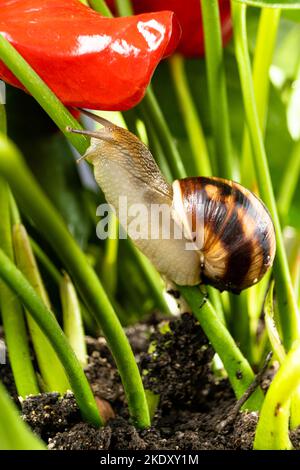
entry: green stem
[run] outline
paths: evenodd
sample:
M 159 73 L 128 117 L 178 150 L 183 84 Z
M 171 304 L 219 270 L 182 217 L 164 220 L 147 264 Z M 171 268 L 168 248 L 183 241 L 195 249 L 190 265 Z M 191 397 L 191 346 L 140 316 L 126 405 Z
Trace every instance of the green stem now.
M 260 283 L 253 286 L 243 293 L 246 295 L 246 310 L 248 313 L 249 321 L 250 343 L 252 354 L 253 364 L 259 364 L 265 355 L 265 351 L 261 346 L 264 342 L 263 338 L 261 343 L 257 336 L 260 319 L 267 291 L 268 291 L 268 286 L 270 282 L 271 272 L 268 272 L 260 282 Z M 260 353 L 264 355 L 260 357 Z
M 205 52 L 207 71 L 210 106 L 210 112 L 215 150 L 215 161 L 213 161 L 213 170 L 220 176 L 227 178 L 232 179 L 233 175 L 233 165 L 229 118 L 227 97 L 225 67 L 224 63 L 220 19 L 218 0 L 199 0 L 201 4 L 203 22 L 205 46 Z
M 13 195 L 10 190 L 9 199 L 10 197 L 10 209 L 12 225 L 19 224 L 21 223 L 21 219 L 18 207 L 17 206 L 15 199 Z
M 127 338 L 112 306 L 96 274 L 87 261 L 86 257 L 68 231 L 61 217 L 44 194 L 28 169 L 16 147 L 7 139 L 0 136 L 0 173 L 5 175 L 10 184 L 16 198 L 26 214 L 31 218 L 65 265 L 73 280 L 77 289 L 86 303 L 89 311 L 93 313 L 103 331 L 116 362 L 124 387 L 127 396 L 130 412 L 134 422 L 139 427 L 146 427 L 150 424 L 148 408 L 142 382 L 136 362 Z
M 206 286 L 208 294 L 208 296 L 212 304 L 222 323 L 226 324 L 226 322 L 221 298 L 220 293 L 219 291 L 211 286 Z
M 0 381 L 0 407 L 1 411 L 0 430 L 0 450 L 46 450 L 46 446 L 30 429 L 22 420 L 15 405 L 11 399 L 2 383 Z
M 72 349 L 52 313 L 45 305 L 39 296 L 23 275 L 10 260 L 0 248 L 0 277 L 19 297 L 34 319 L 51 343 L 62 363 L 68 376 L 73 391 L 79 407 L 84 418 L 95 425 L 99 425 L 102 423 L 99 414 L 93 395 L 84 373 Z
M 130 1 L 126 0 L 116 0 L 116 5 L 119 16 L 132 16 L 134 13 L 132 6 Z
M 277 238 L 277 254 L 275 259 L 274 268 L 280 315 L 280 319 L 283 332 L 284 342 L 287 349 L 289 349 L 293 341 L 299 337 L 300 333 L 300 324 L 299 315 L 291 281 L 288 265 L 273 189 L 258 115 L 255 100 L 251 71 L 251 66 L 248 51 L 248 46 L 246 26 L 246 6 L 232 1 L 232 7 L 234 27 L 236 56 L 238 64 L 242 88 L 245 112 L 252 148 L 253 158 L 259 187 L 259 191 L 272 216 Z
M 5 133 L 6 134 L 7 129 L 7 125 L 6 116 L 5 107 L 4 105 L 0 103 L 0 128 L 1 132 Z M 0 92 L 0 100 L 1 98 L 1 90 Z
M 291 449 L 292 445 L 289 438 L 289 415 L 290 401 L 294 393 L 300 385 L 300 364 L 299 360 L 300 354 L 300 342 L 296 341 L 289 352 L 271 384 L 266 395 L 261 411 L 259 421 L 257 426 L 254 444 L 254 448 L 258 450 L 284 450 Z
M 0 303 L 5 336 L 9 357 L 18 394 L 24 398 L 31 394 L 39 394 L 39 389 L 36 377 L 32 363 L 25 322 L 22 307 L 16 295 L 1 281 L 0 284 Z M 13 252 L 9 203 L 9 192 L 8 185 L 0 177 L 0 217 L 1 221 L 0 228 L 0 246 L 13 261 Z
M 83 326 L 82 321 L 80 306 L 76 291 L 72 282 L 68 275 L 65 273 L 60 285 L 60 290 L 63 314 L 63 329 L 79 361 L 84 368 L 87 364 L 87 351 Z
M 277 205 L 279 213 L 283 222 L 286 221 L 288 215 L 292 200 L 294 196 L 299 178 L 300 170 L 300 140 L 295 143 L 295 144 L 290 157 L 286 163 L 284 172 L 283 176 L 281 180 L 279 192 L 277 200 Z
M 5 83 L 1 81 L 0 82 L 0 131 L 4 133 L 5 135 L 7 132 L 7 121 L 5 105 L 5 94 L 6 92 L 5 87 Z
M 51 277 L 55 283 L 59 286 L 62 280 L 62 276 L 60 272 L 45 253 L 36 242 L 32 239 L 30 239 L 30 243 L 35 256 L 39 263 L 44 267 L 47 272 Z M 80 307 L 84 322 L 87 329 L 89 333 L 95 336 L 99 336 L 100 332 L 99 333 L 99 328 L 95 320 L 87 310 L 85 306 L 81 303 Z
M 203 176 L 212 176 L 212 171 L 209 158 L 208 151 L 202 126 L 191 94 L 189 88 L 184 66 L 184 59 L 179 55 L 174 55 L 169 61 L 173 82 L 180 106 L 187 132 L 194 156 L 196 174 Z
M 45 269 L 47 272 L 58 285 L 60 284 L 62 277 L 61 273 L 59 271 L 56 267 L 41 248 L 40 247 L 31 237 L 30 239 L 30 243 L 34 254 L 37 259 Z
M 23 58 L 9 42 L 0 33 L 0 58 L 38 102 L 53 120 L 60 129 L 66 136 L 72 145 L 77 149 L 79 153 L 83 154 L 89 146 L 89 139 L 84 136 L 76 134 L 71 134 L 65 130 L 67 126 L 78 129 L 82 129 L 82 128 L 77 121 L 63 105 L 52 91 L 48 87 L 45 83 Z
M 269 72 L 273 57 L 281 12 L 279 9 L 264 8 L 261 12 L 260 17 L 254 55 L 253 62 L 253 85 L 260 127 L 264 137 L 266 124 L 268 104 L 270 84 Z M 242 182 L 248 187 L 253 188 L 255 180 L 255 171 L 253 165 L 251 145 L 248 129 L 245 127 L 243 139 L 242 162 Z
M 106 6 L 105 0 L 88 0 L 88 2 L 93 9 L 98 12 L 104 16 L 108 17 L 112 17 L 113 16 L 110 10 L 107 5 Z
M 233 314 L 231 320 L 230 330 L 236 342 L 239 346 L 242 352 L 249 361 L 251 363 L 253 363 L 253 354 L 250 331 L 250 319 L 247 307 L 247 301 L 246 292 L 242 292 L 239 296 L 232 294 L 231 299 L 231 307 Z
M 211 305 L 209 301 L 205 301 L 204 294 L 196 287 L 185 287 L 177 286 L 179 290 L 190 306 L 194 314 L 212 345 L 215 351 L 219 356 L 227 373 L 230 382 L 237 398 L 240 398 L 250 385 L 254 378 L 253 372 L 248 362 L 236 345 L 228 330 Z M 247 401 L 245 407 L 250 410 L 259 410 L 263 400 L 263 392 L 258 388 L 251 397 Z
M 63 395 L 70 387 L 64 370 L 55 352 L 48 339 L 31 316 L 26 311 L 27 322 L 39 368 L 45 387 L 45 391 L 51 392 L 56 391 Z M 35 290 L 49 310 L 51 309 L 48 295 L 45 288 L 33 254 L 26 229 L 22 224 L 15 224 L 13 227 L 13 243 L 17 266 Z

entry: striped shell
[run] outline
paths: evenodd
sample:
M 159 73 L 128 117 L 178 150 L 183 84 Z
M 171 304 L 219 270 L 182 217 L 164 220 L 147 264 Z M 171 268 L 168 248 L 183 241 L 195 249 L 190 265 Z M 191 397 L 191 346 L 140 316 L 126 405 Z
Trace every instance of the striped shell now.
M 180 217 L 184 226 L 186 236 L 195 243 L 200 257 L 199 265 L 201 282 L 215 286 L 221 291 L 228 290 L 236 293 L 258 282 L 272 265 L 275 254 L 276 243 L 273 223 L 270 215 L 264 204 L 251 192 L 239 184 L 231 181 L 219 178 L 194 177 L 174 181 L 173 186 L 173 209 Z

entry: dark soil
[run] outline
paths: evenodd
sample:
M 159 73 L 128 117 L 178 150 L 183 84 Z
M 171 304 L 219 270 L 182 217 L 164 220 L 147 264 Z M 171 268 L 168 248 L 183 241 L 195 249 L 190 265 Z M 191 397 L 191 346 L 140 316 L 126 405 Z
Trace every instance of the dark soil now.
M 89 358 L 86 374 L 96 396 L 109 402 L 114 411 L 116 417 L 110 420 L 104 428 L 96 429 L 92 426 L 82 422 L 79 411 L 72 393 L 68 393 L 62 399 L 57 393 L 45 394 L 28 398 L 21 403 L 23 418 L 48 444 L 49 449 L 60 450 L 133 450 L 158 449 L 173 450 L 252 449 L 255 428 L 257 421 L 256 413 L 240 412 L 233 424 L 222 427 L 222 423 L 228 418 L 236 401 L 226 379 L 217 381 L 210 368 L 213 352 L 206 339 L 199 324 L 187 313 L 180 318 L 158 324 L 154 321 L 152 325 L 148 323 L 129 328 L 127 333 L 142 371 L 145 387 L 161 397 L 159 406 L 155 415 L 151 429 L 138 430 L 131 426 L 119 376 L 104 339 L 87 338 Z M 15 397 L 9 367 L 5 366 L 6 384 Z M 291 437 L 295 446 L 299 448 L 300 432 L 295 431 Z M 2 379 L 4 368 L 0 368 Z

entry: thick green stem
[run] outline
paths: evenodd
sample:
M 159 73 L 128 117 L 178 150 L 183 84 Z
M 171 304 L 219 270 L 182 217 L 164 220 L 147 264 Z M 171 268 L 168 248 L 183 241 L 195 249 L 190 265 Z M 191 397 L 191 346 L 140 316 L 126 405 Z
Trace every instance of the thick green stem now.
M 257 426 L 254 444 L 254 448 L 258 450 L 284 450 L 291 449 L 292 445 L 289 438 L 289 415 L 290 401 L 294 393 L 300 385 L 300 364 L 299 360 L 300 354 L 300 342 L 296 341 L 289 352 L 272 382 L 266 395 L 261 411 L 259 421 Z
M 215 351 L 219 356 L 227 373 L 230 382 L 237 398 L 240 398 L 253 381 L 254 375 L 250 365 L 236 345 L 228 330 L 211 305 L 209 301 L 205 301 L 204 294 L 196 287 L 183 287 L 177 286 L 179 290 L 190 306 L 195 316 L 198 320 L 205 333 L 212 345 Z M 259 410 L 263 400 L 263 392 L 258 388 L 251 397 L 247 401 L 245 407 L 250 410 Z
M 0 430 L 0 450 L 46 450 L 46 446 L 30 429 L 22 420 L 15 405 L 10 398 L 3 384 L 0 381 L 0 407 L 1 411 Z
M 191 95 L 184 67 L 184 59 L 179 55 L 175 55 L 169 60 L 174 85 L 180 106 L 184 121 L 191 145 L 194 157 L 194 163 L 196 174 L 203 176 L 211 176 L 212 172 L 207 147 L 203 130 L 193 99 Z
M 112 17 L 113 16 L 110 10 L 107 5 L 106 6 L 105 0 L 88 0 L 89 5 L 96 11 L 97 11 L 104 16 L 108 17 Z
M 5 108 L 5 107 L 2 103 L 1 105 L 1 100 L 0 103 L 0 128 L 1 132 L 6 133 L 7 127 L 6 115 Z M 1 90 L 0 92 L 0 101 L 1 99 Z M 1 87 L 1 83 L 0 85 Z
M 230 129 L 230 122 L 228 108 L 225 69 L 223 55 L 222 38 L 218 0 L 199 0 L 201 4 L 203 22 L 205 45 L 205 52 L 207 71 L 210 106 L 210 113 L 215 151 L 215 158 L 213 162 L 213 170 L 219 176 L 232 179 L 233 175 L 233 163 L 231 142 Z
M 220 294 L 220 292 L 216 289 L 211 286 L 207 286 L 207 292 L 210 300 L 212 304 L 222 323 L 226 324 L 225 315 L 224 316 L 223 306 Z
M 59 286 L 62 280 L 63 276 L 46 254 L 34 240 L 30 238 L 30 243 L 35 256 L 39 263 L 43 266 L 46 271 L 50 276 L 55 283 Z M 85 305 L 81 302 L 80 306 L 83 319 L 88 332 L 96 337 L 100 334 L 99 327 L 96 322 L 95 318 L 91 316 L 91 315 L 87 310 Z
M 245 291 L 238 295 L 232 294 L 230 300 L 232 301 L 230 302 L 232 313 L 230 326 L 230 330 L 236 342 L 239 346 L 242 352 L 252 365 L 253 361 L 253 344 L 251 343 L 250 326 L 250 319 L 247 307 L 247 302 L 246 293 Z
M 253 62 L 253 85 L 258 117 L 263 137 L 265 133 L 270 85 L 269 71 L 272 63 L 273 56 L 277 35 L 281 12 L 279 9 L 264 8 L 261 12 L 260 17 L 254 55 Z M 251 154 L 252 150 L 247 126 L 244 131 L 242 157 L 242 166 L 241 170 L 242 182 L 246 187 L 254 188 L 256 178 Z
M 0 136 L 0 173 L 6 177 L 21 208 L 33 221 L 65 265 L 82 297 L 85 301 L 90 312 L 94 314 L 102 329 L 116 362 L 124 387 L 127 396 L 130 412 L 135 424 L 139 427 L 146 427 L 150 424 L 148 408 L 142 382 L 135 359 L 127 338 L 112 306 L 96 274 L 87 261 L 86 257 L 68 231 L 62 219 L 51 204 L 29 171 L 15 146 L 8 140 Z
M 251 70 L 251 66 L 248 51 L 248 46 L 246 26 L 246 6 L 232 1 L 232 7 L 234 27 L 236 56 L 238 64 L 242 88 L 246 117 L 252 148 L 253 157 L 258 183 L 260 193 L 272 216 L 276 233 L 277 243 L 277 253 L 274 265 L 274 270 L 281 324 L 283 332 L 285 347 L 289 349 L 294 340 L 300 337 L 300 320 L 295 297 L 291 281 L 285 249 L 278 215 L 267 158 L 265 151 L 261 129 L 255 101 Z
M 95 425 L 100 425 L 101 421 L 97 407 L 91 390 L 84 373 L 72 349 L 52 313 L 45 305 L 39 296 L 23 275 L 10 260 L 0 248 L 0 277 L 19 297 L 22 302 L 51 343 L 62 363 L 68 376 L 73 391 L 79 407 L 84 418 Z
M 126 0 L 116 0 L 116 5 L 118 12 L 119 16 L 132 16 L 134 13 L 132 6 L 130 1 Z
M 16 295 L 1 280 L 0 285 L 0 304 L 5 336 L 9 357 L 18 394 L 20 396 L 24 398 L 28 395 L 33 394 L 39 394 L 39 389 L 36 377 L 32 363 L 25 322 L 22 307 Z M 7 183 L 0 177 L 0 217 L 1 221 L 0 228 L 0 246 L 11 260 L 13 260 L 13 252 L 11 228 L 9 201 L 9 191 Z
M 89 146 L 89 139 L 83 135 L 71 134 L 65 130 L 68 125 L 73 128 L 82 129 L 82 128 L 77 121 L 63 105 L 52 91 L 48 87 L 45 83 L 23 58 L 9 42 L 0 33 L 0 58 L 5 64 L 14 74 L 38 102 L 53 120 L 60 129 L 66 136 L 73 146 L 77 149 L 79 153 L 83 154 Z

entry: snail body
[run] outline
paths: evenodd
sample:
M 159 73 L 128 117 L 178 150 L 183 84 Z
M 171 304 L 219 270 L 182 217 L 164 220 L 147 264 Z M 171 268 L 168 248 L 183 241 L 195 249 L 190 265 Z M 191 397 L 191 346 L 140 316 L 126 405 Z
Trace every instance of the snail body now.
M 120 200 L 125 197 L 129 208 L 138 203 L 145 207 L 145 216 L 140 219 L 140 237 L 133 241 L 152 262 L 159 272 L 179 285 L 196 285 L 200 283 L 210 284 L 222 291 L 227 290 L 237 293 L 258 282 L 272 265 L 275 254 L 275 233 L 271 217 L 266 207 L 254 194 L 239 184 L 222 178 L 194 177 L 177 180 L 171 185 L 165 180 L 148 148 L 135 136 L 128 131 L 90 113 L 85 112 L 105 126 L 97 132 L 80 131 L 92 136 L 91 145 L 83 157 L 94 166 L 95 179 L 104 193 L 108 203 L 114 207 L 120 217 Z M 164 239 L 164 219 L 160 220 L 159 235 L 156 240 L 151 236 L 151 223 L 146 216 L 154 205 L 164 206 L 169 209 L 172 221 L 169 239 Z M 126 223 L 130 237 L 130 224 L 135 214 L 129 213 Z M 176 232 L 180 225 L 184 235 L 177 239 Z

